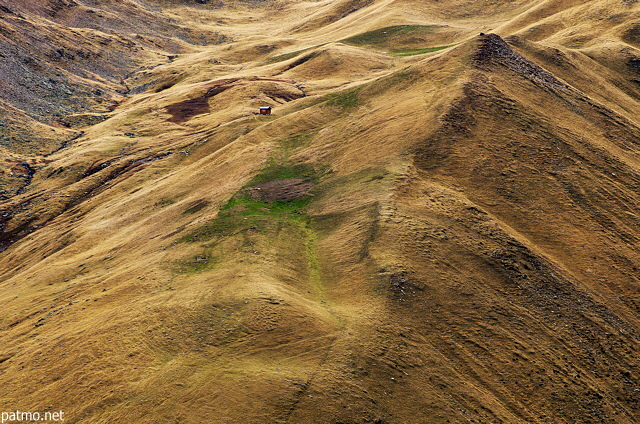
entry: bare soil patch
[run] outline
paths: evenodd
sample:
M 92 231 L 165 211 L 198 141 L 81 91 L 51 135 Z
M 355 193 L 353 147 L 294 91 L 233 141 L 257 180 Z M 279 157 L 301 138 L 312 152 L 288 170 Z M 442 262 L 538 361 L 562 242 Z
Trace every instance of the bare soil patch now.
M 287 178 L 260 183 L 254 186 L 247 188 L 248 195 L 254 199 L 267 202 L 282 201 L 289 201 L 305 197 L 310 194 L 310 190 L 313 184 L 310 179 L 296 178 Z
M 234 86 L 231 84 L 227 84 L 228 81 L 224 81 L 211 87 L 203 96 L 172 104 L 167 107 L 167 111 L 173 116 L 168 121 L 175 123 L 182 123 L 187 121 L 194 116 L 210 112 L 208 99 Z

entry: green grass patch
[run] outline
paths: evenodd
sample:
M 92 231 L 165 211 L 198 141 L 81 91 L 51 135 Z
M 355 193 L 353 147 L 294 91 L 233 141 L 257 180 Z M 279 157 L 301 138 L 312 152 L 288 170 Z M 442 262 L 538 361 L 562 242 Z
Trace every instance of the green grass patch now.
M 247 195 L 243 194 L 238 194 L 232 197 L 226 205 L 219 211 L 219 218 L 246 218 L 251 217 L 260 219 L 264 217 L 281 217 L 294 219 L 298 216 L 305 215 L 305 209 L 311 199 L 309 197 L 287 201 L 283 201 L 265 202 L 254 199 Z
M 446 46 L 442 46 L 425 48 L 413 49 L 403 49 L 393 50 L 389 53 L 395 56 L 402 57 L 417 55 L 438 51 L 454 46 L 452 45 L 448 45 Z
M 307 197 L 285 201 L 266 202 L 250 197 L 244 189 L 260 183 L 274 180 L 290 178 L 303 178 L 317 181 L 324 169 L 318 170 L 309 164 L 284 164 L 272 159 L 262 171 L 258 174 L 240 191 L 233 196 L 220 210 L 217 218 L 196 230 L 182 237 L 179 241 L 191 243 L 204 241 L 219 237 L 231 236 L 255 227 L 264 227 L 267 223 L 276 221 L 293 223 L 299 225 L 307 222 L 306 208 L 311 201 L 311 197 Z
M 316 182 L 319 177 L 319 173 L 313 165 L 304 163 L 300 164 L 291 164 L 271 158 L 266 165 L 245 187 L 249 187 L 260 183 L 274 180 L 292 178 L 297 178 L 310 179 Z
M 269 227 L 270 223 L 281 222 L 293 224 L 297 226 L 306 225 L 309 219 L 306 213 L 306 208 L 313 198 L 309 196 L 285 201 L 276 201 L 268 202 L 249 196 L 246 189 L 264 182 L 293 178 L 309 179 L 315 183 L 324 173 L 328 172 L 328 168 L 317 168 L 310 164 L 302 163 L 294 164 L 290 163 L 284 158 L 271 158 L 263 169 L 256 175 L 219 210 L 217 218 L 190 233 L 183 236 L 179 241 L 191 243 L 211 240 L 215 238 L 230 236 L 252 229 Z M 305 137 L 310 135 L 301 133 L 292 137 L 299 141 L 298 137 Z
M 181 238 L 179 242 L 195 243 L 209 240 L 220 237 L 232 236 L 252 229 L 263 228 L 276 221 L 300 225 L 306 224 L 308 220 L 306 209 L 311 200 L 309 197 L 286 202 L 282 201 L 264 202 L 254 199 L 243 193 L 238 193 L 230 199 L 228 203 L 222 207 L 217 218 Z
M 340 41 L 346 44 L 350 44 L 354 46 L 368 46 L 391 47 L 395 44 L 402 44 L 415 39 L 425 36 L 442 27 L 435 25 L 396 25 L 388 27 L 381 28 L 359 34 L 352 37 L 346 38 Z
M 453 45 L 426 47 L 415 47 L 416 45 L 428 43 L 427 37 L 429 34 L 442 27 L 433 25 L 429 26 L 417 25 L 400 25 L 382 28 L 364 33 L 341 40 L 344 43 L 359 46 L 372 46 L 382 48 L 388 51 L 392 56 L 403 57 L 417 55 L 433 52 L 445 49 Z
M 341 42 L 357 46 L 380 46 L 385 47 L 393 43 L 401 43 L 403 39 L 419 37 L 428 34 L 441 27 L 433 25 L 426 26 L 422 25 L 399 25 L 395 26 L 386 27 L 367 32 L 341 40 Z
M 240 231 L 248 228 L 254 222 L 243 222 L 236 219 L 226 217 L 228 218 L 218 218 L 193 231 L 185 235 L 178 240 L 180 242 L 191 243 L 195 243 L 210 240 L 214 238 L 233 235 Z

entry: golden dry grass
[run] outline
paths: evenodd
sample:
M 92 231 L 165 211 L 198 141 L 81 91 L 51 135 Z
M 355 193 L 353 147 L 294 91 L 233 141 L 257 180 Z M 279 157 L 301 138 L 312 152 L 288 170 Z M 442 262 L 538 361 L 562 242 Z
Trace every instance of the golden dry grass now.
M 184 45 L 180 55 L 158 65 L 158 55 L 142 56 L 148 67 L 128 76 L 127 83 L 141 89 L 128 97 L 102 122 L 81 128 L 84 134 L 56 153 L 30 156 L 37 173 L 22 193 L 0 202 L 0 306 L 0 399 L 7 410 L 65 410 L 65 422 L 110 423 L 634 423 L 640 414 L 639 309 L 640 77 L 633 25 L 640 11 L 635 3 L 607 1 L 429 2 L 383 1 L 232 3 L 192 7 L 176 2 L 156 2 L 177 22 L 196 31 L 224 33 L 231 41 L 207 46 Z M 396 25 L 437 26 L 430 46 L 453 45 L 445 50 L 403 58 L 388 54 L 386 46 L 345 44 L 349 37 Z M 311 182 L 310 194 L 289 202 L 264 202 L 245 193 L 265 182 L 297 178 Z M 271 116 L 257 115 L 258 106 L 273 106 Z

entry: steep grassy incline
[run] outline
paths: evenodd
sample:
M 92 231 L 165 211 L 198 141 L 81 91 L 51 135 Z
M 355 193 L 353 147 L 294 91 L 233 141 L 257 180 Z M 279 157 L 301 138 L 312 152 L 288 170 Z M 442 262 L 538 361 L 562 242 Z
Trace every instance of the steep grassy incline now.
M 24 178 L 18 168 L 26 164 L 34 168 L 39 167 L 42 157 L 52 153 L 80 135 L 81 129 L 109 118 L 111 112 L 131 90 L 137 90 L 135 80 L 127 81 L 132 73 L 143 67 L 153 67 L 171 60 L 178 53 L 192 50 L 194 46 L 219 43 L 225 40 L 224 36 L 207 28 L 197 30 L 178 24 L 156 7 L 128 1 L 113 2 L 37 1 L 20 0 L 16 1 L 0 1 L 0 164 L 0 198 L 5 199 L 14 195 L 24 187 Z
M 525 36 L 521 28 L 540 12 L 541 20 L 572 7 L 552 2 L 383 2 L 290 2 L 191 9 L 177 2 L 157 2 L 167 14 L 213 32 L 225 28 L 235 41 L 196 50 L 130 76 L 137 87 L 106 120 L 88 127 L 65 148 L 22 165 L 15 159 L 23 184 L 0 205 L 0 400 L 12 410 L 63 410 L 69 423 L 467 423 L 635 423 L 640 415 L 639 304 L 640 106 L 629 69 L 590 51 Z M 413 57 L 393 54 L 396 49 L 426 49 Z M 636 9 L 623 2 L 611 7 L 616 14 Z M 266 41 L 267 29 L 287 17 L 287 21 Z M 503 34 L 474 35 L 487 27 L 498 27 Z M 272 115 L 258 115 L 259 106 L 273 106 Z

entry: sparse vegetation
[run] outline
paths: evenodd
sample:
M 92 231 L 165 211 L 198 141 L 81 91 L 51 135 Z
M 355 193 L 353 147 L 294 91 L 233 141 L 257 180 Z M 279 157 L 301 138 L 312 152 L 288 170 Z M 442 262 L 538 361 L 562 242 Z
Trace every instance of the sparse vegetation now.
M 404 86 L 408 86 L 412 83 L 421 78 L 421 74 L 415 70 L 403 70 L 383 77 L 366 85 L 363 92 L 368 96 L 376 96 L 393 89 L 400 89 Z
M 194 243 L 209 240 L 215 237 L 227 235 L 231 235 L 237 232 L 238 229 L 246 227 L 247 222 L 241 222 L 236 219 L 228 219 L 228 217 L 218 217 L 218 218 L 185 235 L 178 240 L 180 242 Z
M 278 141 L 281 148 L 285 153 L 287 153 L 297 148 L 304 147 L 317 132 L 318 131 L 307 131 L 296 134 L 283 138 Z
M 309 50 L 325 45 L 326 43 L 302 49 L 295 51 L 274 56 L 266 59 L 266 61 L 270 63 L 274 63 L 288 60 L 293 58 Z
M 306 49 L 302 49 L 295 51 L 274 56 L 267 59 L 266 60 L 267 62 L 274 63 L 289 60 L 310 49 L 311 48 L 304 48 Z
M 213 268 L 215 264 L 215 259 L 212 257 L 210 252 L 207 252 L 200 255 L 183 260 L 177 261 L 174 264 L 174 269 L 176 273 L 187 275 L 195 274 L 209 270 Z
M 429 35 L 441 27 L 437 26 L 407 25 L 400 25 L 382 28 L 364 33 L 341 40 L 343 43 L 359 46 L 368 46 L 386 49 L 389 54 L 399 57 L 403 57 L 428 53 L 445 49 L 453 45 L 425 47 L 415 47 L 421 43 L 428 43 Z
M 364 46 L 368 45 L 373 46 L 386 46 L 395 38 L 400 38 L 410 36 L 414 37 L 428 34 L 432 32 L 440 26 L 407 25 L 399 25 L 382 28 L 364 33 L 341 40 L 343 43 L 359 46 Z
M 326 95 L 327 103 L 326 101 L 327 106 L 340 108 L 343 110 L 347 110 L 355 108 L 362 104 L 359 94 L 361 90 L 361 87 L 356 87 L 337 93 L 333 93 Z
M 165 207 L 173 204 L 177 202 L 176 201 L 175 199 L 163 198 L 156 202 L 154 206 L 159 207 Z
M 184 212 L 183 210 L 183 214 L 193 214 L 197 212 L 198 212 L 206 207 L 211 203 L 205 200 L 201 200 L 196 202 L 195 202 L 188 207 Z
M 391 54 L 395 56 L 402 57 L 417 55 L 439 51 L 453 46 L 451 44 L 446 46 L 442 46 L 425 48 L 413 49 L 407 49 L 391 50 Z

